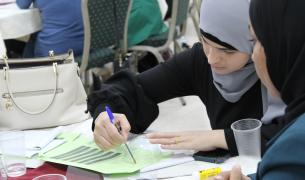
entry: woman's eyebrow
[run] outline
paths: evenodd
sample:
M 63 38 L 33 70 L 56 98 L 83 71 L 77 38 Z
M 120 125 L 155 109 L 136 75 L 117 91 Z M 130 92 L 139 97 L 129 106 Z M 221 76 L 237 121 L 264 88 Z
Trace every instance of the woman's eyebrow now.
M 201 36 L 202 40 L 209 45 L 214 47 L 214 48 L 224 51 L 228 51 L 232 52 L 230 51 L 234 52 L 237 50 L 228 49 L 230 48 L 223 47 L 219 48 L 221 47 L 216 47 L 210 44 L 205 40 L 204 36 Z
M 224 51 L 236 52 L 236 50 L 234 50 L 227 48 L 221 48 L 215 47 L 218 49 Z

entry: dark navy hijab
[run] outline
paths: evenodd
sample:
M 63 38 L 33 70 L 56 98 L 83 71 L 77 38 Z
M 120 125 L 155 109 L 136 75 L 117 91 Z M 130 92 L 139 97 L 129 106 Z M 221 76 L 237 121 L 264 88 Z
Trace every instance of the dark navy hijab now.
M 280 91 L 281 97 L 287 106 L 285 115 L 282 118 L 286 123 L 291 121 L 305 112 L 305 9 L 304 11 L 305 4 L 305 0 L 251 0 L 250 9 L 250 19 L 256 36 L 263 46 L 266 54 L 267 67 L 270 77 L 276 88 Z

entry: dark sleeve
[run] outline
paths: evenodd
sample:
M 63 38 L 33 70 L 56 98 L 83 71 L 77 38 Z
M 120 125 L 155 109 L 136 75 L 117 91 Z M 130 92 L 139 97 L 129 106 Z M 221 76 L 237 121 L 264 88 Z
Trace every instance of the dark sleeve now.
M 20 7 L 18 8 L 25 9 L 29 8 L 33 1 L 34 0 L 16 0 L 16 4 Z
M 261 128 L 261 139 L 262 153 L 263 155 L 266 149 L 266 146 L 269 140 L 271 139 L 279 132 L 288 124 L 291 122 L 286 120 L 280 117 L 277 118 L 273 119 L 270 124 L 263 124 Z
M 142 86 L 144 90 L 146 95 L 156 103 L 162 102 L 172 98 L 184 96 L 189 95 L 196 95 L 195 89 L 196 81 L 199 82 L 195 79 L 196 73 L 195 75 L 196 63 L 196 58 L 194 58 L 194 55 L 198 49 L 195 46 L 191 49 L 183 52 L 175 56 L 169 60 L 153 68 L 138 75 L 138 81 Z
M 105 108 L 106 104 L 110 106 L 113 112 L 125 114 L 131 126 L 131 132 L 138 133 L 145 131 L 158 115 L 158 108 L 157 104 L 166 100 L 176 97 L 188 95 L 194 95 L 192 76 L 193 76 L 193 58 L 192 57 L 194 48 L 186 51 L 175 56 L 170 60 L 140 74 L 135 75 L 127 71 L 123 71 L 118 73 L 113 76 L 103 84 L 101 90 L 94 92 L 88 96 L 88 109 L 94 120 Z M 92 127 L 94 130 L 94 121 Z
M 304 154 L 305 144 L 304 135 L 305 135 L 303 127 L 304 127 L 303 119 L 297 120 L 302 122 L 295 122 L 299 124 L 292 125 L 293 127 L 288 129 L 278 136 L 278 138 L 274 139 L 268 150 L 266 152 L 261 162 L 258 167 L 257 174 L 257 179 L 271 180 L 276 179 L 304 179 L 305 175 L 305 159 L 303 158 Z
M 236 143 L 234 135 L 233 130 L 229 128 L 225 128 L 227 129 L 224 129 L 225 138 L 228 148 L 229 153 L 233 156 L 237 156 L 238 154 L 238 152 Z
M 103 84 L 101 90 L 94 92 L 88 96 L 88 109 L 94 120 L 96 119 L 99 114 L 105 110 L 105 106 L 107 105 L 111 108 L 113 112 L 125 114 L 132 128 L 132 133 L 141 133 L 149 126 L 150 122 L 158 116 L 158 109 L 157 104 L 152 101 L 145 95 L 143 90 L 140 84 L 138 84 L 135 75 L 128 71 L 121 71 L 113 76 Z M 91 128 L 94 130 L 94 121 Z

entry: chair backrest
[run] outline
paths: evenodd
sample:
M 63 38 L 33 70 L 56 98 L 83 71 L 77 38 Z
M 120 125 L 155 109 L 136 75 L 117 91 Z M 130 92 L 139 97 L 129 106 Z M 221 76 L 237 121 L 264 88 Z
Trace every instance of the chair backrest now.
M 200 16 L 200 12 L 201 4 L 202 0 L 193 0 L 190 6 L 190 10 L 189 11 L 190 17 L 191 17 L 193 22 L 194 28 L 198 37 L 199 42 L 200 41 L 201 35 L 199 27 Z
M 84 47 L 82 61 L 80 71 L 83 72 L 85 71 L 87 67 L 90 49 L 112 48 L 117 49 L 122 48 L 127 50 L 127 30 L 128 16 L 131 6 L 131 0 L 82 0 L 82 10 L 84 25 Z
M 178 26 L 183 25 L 186 21 L 187 20 L 188 12 L 189 0 L 179 0 L 177 9 L 178 9 L 176 16 L 176 26 Z
M 169 27 L 169 32 L 167 41 L 163 46 L 159 47 L 158 48 L 158 49 L 162 49 L 166 48 L 173 42 L 176 32 L 176 28 L 186 23 L 188 12 L 189 0 L 173 0 L 172 5 L 172 10 Z
M 97 48 L 101 48 L 114 45 L 118 46 L 120 44 L 116 44 L 123 38 L 125 19 L 126 19 L 129 2 L 129 0 L 89 0 L 88 3 L 89 18 L 90 22 L 91 40 L 91 49 Z
M 200 14 L 200 11 L 202 0 L 194 0 L 195 6 L 199 17 Z

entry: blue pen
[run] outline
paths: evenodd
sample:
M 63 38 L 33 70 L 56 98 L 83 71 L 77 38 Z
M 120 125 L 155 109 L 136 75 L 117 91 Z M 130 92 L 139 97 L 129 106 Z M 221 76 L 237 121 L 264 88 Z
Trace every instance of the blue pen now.
M 111 123 L 114 124 L 114 117 L 112 112 L 108 106 L 105 106 L 105 108 Z
M 111 123 L 113 124 L 115 123 L 114 121 L 114 117 L 112 112 L 108 106 L 105 106 L 105 109 L 107 113 Z M 136 161 L 127 144 L 125 143 L 124 143 L 130 155 L 133 160 L 133 161 L 136 165 Z M 121 130 L 121 128 L 116 126 L 116 129 L 117 127 L 119 134 Z

